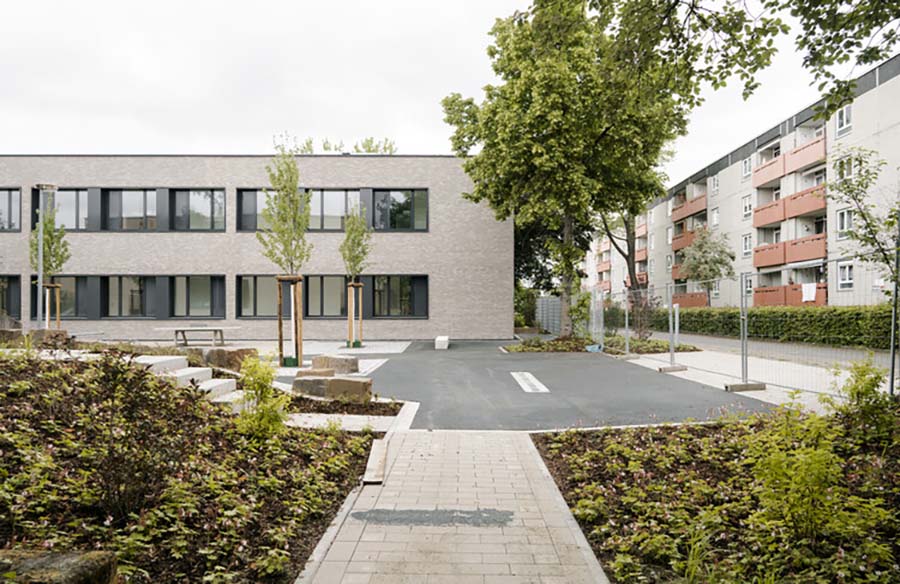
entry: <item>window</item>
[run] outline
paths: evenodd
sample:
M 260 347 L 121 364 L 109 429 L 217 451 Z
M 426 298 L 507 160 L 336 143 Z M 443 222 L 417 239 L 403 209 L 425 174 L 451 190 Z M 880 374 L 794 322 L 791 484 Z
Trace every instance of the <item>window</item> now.
M 850 178 L 854 175 L 854 167 L 852 158 L 846 157 L 837 161 L 836 168 L 838 180 L 842 180 Z
M 0 191 L 0 231 L 14 231 L 19 230 L 20 222 L 20 192 L 17 190 L 4 189 Z
M 221 286 L 221 278 L 208 276 L 175 276 L 172 288 L 172 316 L 179 317 L 202 317 L 223 316 L 218 309 L 214 311 L 213 292 L 214 284 Z
M 197 190 L 177 190 L 173 192 L 174 202 L 174 231 L 225 231 L 225 190 L 199 189 Z
M 719 191 L 719 177 L 717 173 L 716 175 L 712 176 L 710 180 L 710 184 L 709 185 L 712 196 L 718 195 Z
M 655 260 L 651 259 L 648 262 L 648 270 L 647 268 L 648 275 L 652 276 L 654 272 L 654 261 Z
M 667 271 L 671 271 L 673 263 L 673 257 L 671 254 L 667 254 L 669 255 L 666 255 L 666 265 Z
M 837 239 L 846 239 L 848 236 L 848 232 L 852 230 L 853 226 L 853 210 L 848 208 L 848 209 L 839 210 L 837 213 Z
M 773 201 L 777 201 L 781 199 L 781 191 L 780 187 L 777 187 L 772 190 L 773 200 Z
M 853 264 L 849 262 L 838 263 L 838 290 L 848 290 L 853 288 L 854 280 Z
M 825 127 L 824 124 L 819 124 L 821 125 L 816 126 L 813 133 L 815 139 L 824 136 L 825 131 Z
M 85 313 L 79 302 L 86 281 L 84 277 L 66 276 L 53 276 L 48 283 L 60 284 L 60 308 L 59 313 L 61 318 L 85 317 Z M 55 291 L 50 289 L 49 309 L 46 303 L 46 289 L 40 294 L 40 301 L 44 307 L 44 316 L 49 315 L 52 320 L 56 317 L 56 308 Z M 36 278 L 33 278 L 31 288 L 31 317 L 36 319 L 37 305 L 38 301 L 37 292 Z
M 651 250 L 655 249 L 655 237 L 653 233 L 652 233 L 648 235 L 649 249 Z
M 673 240 L 673 226 L 669 226 L 666 228 L 666 232 L 667 244 L 671 245 L 671 244 Z
M 88 194 L 86 189 L 62 189 L 55 192 L 44 204 L 52 204 L 56 210 L 56 224 L 63 227 L 68 230 L 82 230 L 86 229 L 88 212 Z
M 238 318 L 255 317 L 277 317 L 277 282 L 275 276 L 238 276 L 237 280 L 238 308 L 237 314 Z
M 375 276 L 373 290 L 373 316 L 378 317 L 422 317 L 427 316 L 427 278 L 423 276 Z
M 651 209 L 652 210 L 648 211 L 647 220 L 648 225 L 652 226 L 654 222 L 653 214 L 653 210 Z
M 752 255 L 752 234 L 743 234 L 742 237 L 742 257 L 748 257 Z
M 752 170 L 752 161 L 751 157 L 747 157 L 741 161 L 741 175 L 743 179 L 750 177 Z
M 812 185 L 817 186 L 825 183 L 826 177 L 826 171 L 824 168 L 820 168 L 812 173 Z
M 428 230 L 428 194 L 426 190 L 376 190 L 373 194 L 374 200 L 373 227 L 377 230 L 395 230 L 399 231 L 422 230 Z
M 106 229 L 116 231 L 151 231 L 157 228 L 157 214 L 156 210 L 157 196 L 156 190 L 111 190 L 104 193 L 104 225 Z
M 151 304 L 152 294 L 150 290 L 155 288 L 155 278 L 136 276 L 113 276 L 104 278 L 105 282 L 100 285 L 105 286 L 106 302 L 106 308 L 104 316 L 111 317 L 144 317 L 153 315 Z
M 751 295 L 753 292 L 753 279 L 752 275 L 748 274 L 748 275 L 744 280 L 744 295 Z
M 673 200 L 674 199 L 670 198 L 667 201 L 667 216 L 671 216 L 673 208 Z
M 781 230 L 779 229 L 775 229 L 772 233 L 773 237 L 772 238 L 772 243 L 776 244 L 781 242 Z
M 310 204 L 311 205 L 310 224 L 310 230 L 341 230 L 344 226 L 344 218 L 350 210 L 360 209 L 360 196 L 359 191 L 331 190 L 312 190 Z
M 712 227 L 717 227 L 719 224 L 719 208 L 717 207 L 710 210 L 710 223 Z
M 751 217 L 753 208 L 752 203 L 751 195 L 747 195 L 741 198 L 742 206 L 742 217 L 745 219 Z
M 342 276 L 308 276 L 303 279 L 306 297 L 306 315 L 312 317 L 333 317 L 346 316 L 346 278 Z
M 837 137 L 844 136 L 852 130 L 852 105 L 848 104 L 839 109 L 836 116 Z
M 15 276 L 0 276 L 0 316 L 8 316 L 14 318 L 19 318 L 20 314 L 19 287 L 19 278 Z
M 720 280 L 716 280 L 712 282 L 711 293 L 712 297 L 719 297 L 720 293 Z

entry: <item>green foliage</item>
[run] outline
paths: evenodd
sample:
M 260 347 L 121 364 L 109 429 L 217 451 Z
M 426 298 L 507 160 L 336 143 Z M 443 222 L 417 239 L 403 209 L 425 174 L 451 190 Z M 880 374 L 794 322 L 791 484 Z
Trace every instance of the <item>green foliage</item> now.
M 514 295 L 514 308 L 517 322 L 523 323 L 515 325 L 526 327 L 535 326 L 535 318 L 536 314 L 538 293 L 535 289 L 526 287 L 516 280 Z
M 243 400 L 244 407 L 237 420 L 237 430 L 255 441 L 263 442 L 284 432 L 287 415 L 286 410 L 291 401 L 289 395 L 273 387 L 276 375 L 275 367 L 253 355 L 242 360 L 240 383 L 244 393 Z
M 839 399 L 829 399 L 828 401 L 837 414 L 842 417 L 849 437 L 861 444 L 888 445 L 891 436 L 894 432 L 896 421 L 892 415 L 891 396 L 879 388 L 885 383 L 886 371 L 875 365 L 870 356 L 867 360 L 853 363 L 849 369 L 849 377 L 838 389 Z
M 38 216 L 38 223 L 44 223 L 43 260 L 43 272 L 45 278 L 62 272 L 66 262 L 70 259 L 71 255 L 69 244 L 65 237 L 66 233 L 64 226 L 56 224 L 56 208 L 52 205 L 47 205 L 44 212 L 45 218 Z M 39 269 L 38 255 L 39 247 L 39 229 L 37 225 L 32 231 L 30 237 L 29 256 L 31 267 L 36 273 Z
M 572 320 L 573 330 L 576 337 L 583 337 L 585 338 L 590 336 L 590 310 L 591 294 L 583 291 L 575 295 L 573 304 L 570 309 L 570 315 Z
M 355 153 L 385 154 L 392 155 L 397 152 L 397 148 L 395 142 L 387 138 L 380 140 L 373 137 L 366 137 L 354 144 L 353 148 Z
M 309 191 L 301 191 L 299 187 L 299 170 L 296 157 L 303 150 L 295 144 L 290 146 L 286 135 L 282 141 L 275 145 L 276 155 L 266 169 L 272 190 L 266 190 L 266 206 L 260 214 L 262 229 L 257 232 L 256 236 L 263 249 L 261 253 L 285 273 L 293 275 L 299 274 L 301 267 L 309 259 L 313 245 L 305 239 L 310 220 L 310 203 L 311 195 Z
M 657 339 L 643 339 L 633 336 L 629 337 L 629 352 L 639 354 L 650 354 L 665 353 L 669 352 L 669 345 L 668 341 Z M 625 350 L 625 340 L 624 336 L 615 334 L 605 336 L 604 343 L 604 351 L 611 354 L 624 354 Z M 680 343 L 676 347 L 676 352 L 685 352 L 700 351 L 698 347 L 692 345 Z
M 510 352 L 584 352 L 586 346 L 593 344 L 593 340 L 588 338 L 570 337 L 543 340 L 539 337 L 531 337 L 524 340 L 521 344 L 508 345 L 504 348 Z
M 697 230 L 694 241 L 685 250 L 680 270 L 684 278 L 698 282 L 708 293 L 712 288 L 715 282 L 723 278 L 733 277 L 735 273 L 733 266 L 735 255 L 724 234 L 714 234 L 706 228 Z
M 757 307 L 748 309 L 748 333 L 750 337 L 783 342 L 810 343 L 835 346 L 858 347 L 877 349 L 888 349 L 890 342 L 890 304 L 881 304 L 868 306 L 780 307 Z M 680 312 L 680 328 L 682 332 L 736 337 L 740 335 L 740 308 L 710 308 L 683 308 Z M 652 326 L 654 330 L 668 330 L 668 315 L 666 310 L 660 309 L 654 312 Z
M 365 269 L 371 246 L 371 240 L 372 232 L 360 207 L 351 208 L 344 220 L 345 237 L 339 248 L 344 263 L 347 276 L 353 281 Z

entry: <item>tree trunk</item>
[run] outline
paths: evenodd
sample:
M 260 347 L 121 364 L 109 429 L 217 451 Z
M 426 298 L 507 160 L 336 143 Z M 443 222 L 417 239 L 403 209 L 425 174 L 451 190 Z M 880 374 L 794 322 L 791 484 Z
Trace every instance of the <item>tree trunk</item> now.
M 573 325 L 570 312 L 572 293 L 572 284 L 573 280 L 570 266 L 564 266 L 560 281 L 561 284 L 560 289 L 561 311 L 560 318 L 560 337 L 571 337 L 573 333 Z M 564 254 L 568 254 L 568 252 L 574 244 L 573 221 L 569 215 L 563 218 L 563 246 Z

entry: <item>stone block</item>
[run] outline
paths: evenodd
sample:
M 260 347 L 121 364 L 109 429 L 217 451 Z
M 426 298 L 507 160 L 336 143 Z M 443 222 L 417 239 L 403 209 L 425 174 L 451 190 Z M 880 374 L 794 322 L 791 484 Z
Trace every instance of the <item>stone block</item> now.
M 69 336 L 66 330 L 56 329 L 35 329 L 30 332 L 34 346 L 54 348 L 63 348 L 68 344 Z
M 11 343 L 15 343 L 22 339 L 23 333 L 21 329 L 0 329 L 0 344 Z
M 447 350 L 449 347 L 449 337 L 445 335 L 441 336 L 438 336 L 435 338 L 434 345 L 435 350 Z
M 300 377 L 295 377 L 292 387 L 294 393 L 296 393 L 318 397 L 326 397 L 329 380 L 334 377 L 316 376 L 304 376 Z
M 117 566 L 115 553 L 99 551 L 79 552 L 75 551 L 65 552 L 53 552 L 33 550 L 0 550 L 0 573 L 15 573 L 13 581 L 24 584 L 113 584 L 116 580 Z
M 332 369 L 321 369 L 311 368 L 309 369 L 301 369 L 296 372 L 295 378 L 312 376 L 315 377 L 332 377 L 335 375 L 335 371 Z
M 345 377 L 337 376 L 330 379 L 327 385 L 326 393 L 324 397 L 334 399 L 342 399 L 362 403 L 371 401 L 372 395 L 372 381 L 370 378 L 352 377 Z
M 358 358 L 354 356 L 342 355 L 319 355 L 312 358 L 312 368 L 317 369 L 332 369 L 337 374 L 355 373 L 359 371 Z
M 209 366 L 236 371 L 240 371 L 242 361 L 247 357 L 258 357 L 258 350 L 251 348 L 244 348 L 240 349 L 230 348 L 212 348 L 205 351 L 204 358 L 205 363 Z

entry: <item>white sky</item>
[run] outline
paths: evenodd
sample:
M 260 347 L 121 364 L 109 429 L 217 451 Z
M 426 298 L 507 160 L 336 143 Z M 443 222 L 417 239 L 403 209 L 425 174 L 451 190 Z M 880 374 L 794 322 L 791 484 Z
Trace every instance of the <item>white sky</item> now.
M 494 19 L 528 7 L 528 0 L 422 0 L 250 2 L 194 0 L 141 2 L 96 0 L 68 1 L 31 0 L 3 3 L 4 32 L 0 37 L 0 153 L 269 153 L 273 135 L 286 131 L 294 135 L 343 139 L 348 146 L 365 135 L 394 138 L 401 153 L 449 153 L 450 128 L 443 121 L 440 99 L 453 91 L 481 99 L 481 88 L 493 79 L 485 51 Z M 737 83 L 714 94 L 693 114 L 689 135 L 676 143 L 676 156 L 665 167 L 673 184 L 815 101 L 817 96 L 788 39 L 773 66 L 761 76 L 762 86 L 751 100 L 743 103 Z

